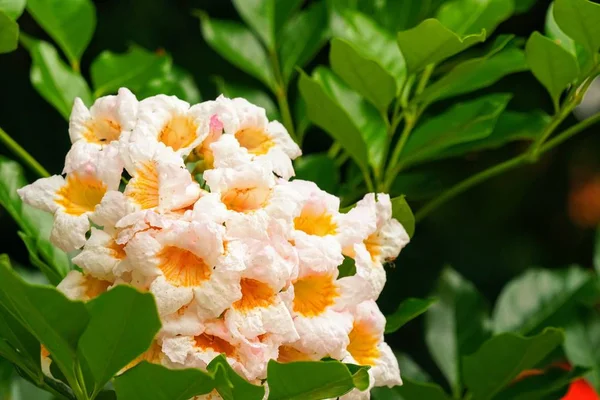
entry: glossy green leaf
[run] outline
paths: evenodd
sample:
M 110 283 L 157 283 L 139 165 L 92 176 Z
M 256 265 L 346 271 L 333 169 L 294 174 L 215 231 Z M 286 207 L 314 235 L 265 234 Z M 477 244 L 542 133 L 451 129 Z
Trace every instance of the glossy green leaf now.
M 437 302 L 437 298 L 429 298 L 425 299 L 413 298 L 408 298 L 401 303 L 393 314 L 386 317 L 386 322 L 385 333 L 387 334 L 395 332 L 408 322 L 414 319 L 427 311 L 431 306 Z
M 263 386 L 251 384 L 235 372 L 227 361 L 224 355 L 221 354 L 210 362 L 206 369 L 214 375 L 216 389 L 224 400 L 262 400 L 266 391 Z
M 386 132 L 385 123 L 374 107 L 352 90 L 333 73 L 325 68 L 321 67 L 316 70 L 311 78 L 304 74 L 300 76 L 299 87 L 300 91 L 307 105 L 307 113 L 311 121 L 322 128 L 338 141 L 361 168 L 366 168 L 369 163 L 376 167 L 382 165 L 386 142 Z
M 115 93 L 120 87 L 125 87 L 136 93 L 139 91 L 153 79 L 164 77 L 170 69 L 172 63 L 170 57 L 151 52 L 141 47 L 135 45 L 130 47 L 128 51 L 120 54 L 109 51 L 104 51 L 93 61 L 90 69 L 91 77 L 94 88 L 94 96 L 99 97 L 111 93 Z
M 21 230 L 19 234 L 23 239 L 33 261 L 42 271 L 52 284 L 57 285 L 71 268 L 69 259 L 66 253 L 52 245 L 49 240 L 50 232 L 53 222 L 53 217 L 48 213 L 33 208 L 22 203 L 16 191 L 27 184 L 21 166 L 15 162 L 0 156 L 0 205 L 4 208 L 17 224 Z
M 369 382 L 367 371 L 369 367 L 359 367 L 353 366 L 352 372 L 348 365 L 335 361 L 326 361 L 314 362 L 306 361 L 286 363 L 281 363 L 271 360 L 268 365 L 267 380 L 269 387 L 269 400 L 297 400 L 310 398 L 315 400 L 333 398 L 340 396 L 354 389 L 364 390 L 368 388 Z
M 386 112 L 387 108 L 396 95 L 397 90 L 396 81 L 377 61 L 363 57 L 355 47 L 349 43 L 343 40 L 334 38 L 331 43 L 330 58 L 330 63 L 333 70 L 340 77 L 351 87 L 368 100 L 378 109 L 382 112 Z
M 229 21 L 212 19 L 205 14 L 201 14 L 201 28 L 203 36 L 207 43 L 218 53 L 230 62 L 242 70 L 260 80 L 266 85 L 273 90 L 275 89 L 275 82 L 269 60 L 266 52 L 260 43 L 248 29 L 241 24 Z
M 74 363 L 76 359 L 78 341 L 85 329 L 89 320 L 89 316 L 84 303 L 69 300 L 61 293 L 53 287 L 26 284 L 18 275 L 12 271 L 7 257 L 3 255 L 0 262 L 0 303 L 9 311 L 11 315 L 26 327 L 48 350 L 64 375 L 70 380 L 74 379 Z
M 454 393 L 461 393 L 462 388 L 461 369 L 461 357 L 474 351 L 490 336 L 488 310 L 485 300 L 472 284 L 451 268 L 447 267 L 441 273 L 434 295 L 438 298 L 438 302 L 431 306 L 429 310 L 425 315 L 425 340 L 430 353 L 452 388 Z
M 460 63 L 449 72 L 427 87 L 417 99 L 426 104 L 430 104 L 436 101 L 467 93 L 490 86 L 507 75 L 527 70 L 528 67 L 523 50 L 512 47 L 489 56 L 471 59 Z
M 274 50 L 275 48 L 275 11 L 277 0 L 233 0 L 233 4 L 245 23 L 251 27 L 261 39 L 267 48 Z
M 390 75 L 394 77 L 398 88 L 403 82 L 406 76 L 406 67 L 404 59 L 401 54 L 394 36 L 380 26 L 368 16 L 359 12 L 347 10 L 338 18 L 333 26 L 334 35 L 351 44 L 361 57 L 376 63 Z
M 88 106 L 92 103 L 92 97 L 89 88 L 82 76 L 77 73 L 72 71 L 61 59 L 55 48 L 49 43 L 42 41 L 37 41 L 32 44 L 30 51 L 33 61 L 30 76 L 32 84 L 42 97 L 58 110 L 65 119 L 68 119 L 71 112 L 73 102 L 76 97 L 80 97 Z
M 26 0 L 0 0 L 0 11 L 6 14 L 10 19 L 15 20 L 19 18 L 23 12 L 25 8 L 26 4 Z
M 310 126 L 310 120 L 307 115 L 307 106 L 305 101 L 301 93 L 298 93 L 293 109 L 293 119 L 296 124 L 296 135 L 298 139 L 298 144 L 302 145 L 304 137 L 307 131 Z
M 190 73 L 176 66 L 173 66 L 167 70 L 163 76 L 152 79 L 141 89 L 136 92 L 139 98 L 141 99 L 160 94 L 174 96 L 193 104 L 201 101 L 201 96 L 193 77 Z
M 328 69 L 323 67 L 318 67 L 313 73 L 314 79 L 318 81 L 330 97 L 336 101 L 350 119 L 352 123 L 358 130 L 367 148 L 367 154 L 370 165 L 377 169 L 384 163 L 385 146 L 387 146 L 387 136 L 385 122 L 381 116 L 373 106 L 345 84 L 342 80 Z
M 279 120 L 280 116 L 279 111 L 274 101 L 268 94 L 261 90 L 257 89 L 241 84 L 234 83 L 229 80 L 227 81 L 221 77 L 215 77 L 214 81 L 217 87 L 219 93 L 231 98 L 240 97 L 244 98 L 250 102 L 264 108 L 266 112 L 267 116 L 270 120 Z
M 93 35 L 96 24 L 95 8 L 91 0 L 27 0 L 27 9 L 36 21 L 50 36 L 58 45 L 66 55 L 72 65 L 78 70 L 79 68 L 79 61 Z
M 94 380 L 96 390 L 100 390 L 116 373 L 149 348 L 161 325 L 153 296 L 149 293 L 142 294 L 132 287 L 118 286 L 85 304 L 91 317 L 89 323 L 79 342 L 78 350 L 81 357 L 86 360 Z
M 506 285 L 500 295 L 496 303 L 493 315 L 494 332 L 514 331 L 523 334 L 535 333 L 545 326 L 555 317 L 561 315 L 570 315 L 579 302 L 592 298 L 598 298 L 599 294 L 594 275 L 578 267 L 572 267 L 562 270 L 530 269 Z
M 561 93 L 579 76 L 579 70 L 577 62 L 574 56 L 558 44 L 552 40 L 543 36 L 537 32 L 534 32 L 529 39 L 526 46 L 526 59 L 531 70 L 534 75 L 549 92 L 557 108 Z
M 482 139 L 460 144 L 450 147 L 438 154 L 438 158 L 442 158 L 462 156 L 471 152 L 497 148 L 514 141 L 532 141 L 538 138 L 550 121 L 552 117 L 541 111 L 534 110 L 530 112 L 525 113 L 510 111 L 506 111 L 499 116 L 493 131 L 490 135 Z
M 281 62 L 281 66 L 283 81 L 287 85 L 290 81 L 297 68 L 302 68 L 316 55 L 326 42 L 329 35 L 327 8 L 325 2 L 317 2 L 301 12 L 284 25 L 281 35 L 281 43 L 279 51 Z
M 538 335 L 528 338 L 511 333 L 505 333 L 494 337 L 485 342 L 475 353 L 464 357 L 463 362 L 463 373 L 465 385 L 472 393 L 474 398 L 481 400 L 490 399 L 509 384 L 523 371 L 533 368 L 561 344 L 564 338 L 562 331 L 552 328 L 548 328 Z
M 563 31 L 576 42 L 581 44 L 592 53 L 597 53 L 600 48 L 600 5 L 587 0 L 556 0 L 554 4 L 554 17 L 558 25 Z
M 409 72 L 416 73 L 430 64 L 435 64 L 463 51 L 472 46 L 485 40 L 485 31 L 475 34 L 460 37 L 443 25 L 437 19 L 427 19 L 414 28 L 404 31 L 398 33 L 398 42 Z
M 571 364 L 591 368 L 590 372 L 586 377 L 597 389 L 600 388 L 600 316 L 596 310 L 584 311 L 582 310 L 571 318 L 565 327 L 565 333 L 564 350 L 567 358 Z
M 6 14 L 0 10 L 0 54 L 14 51 L 18 46 L 19 27 L 17 23 Z
M 23 324 L 13 316 L 4 306 L 0 304 L 0 355 L 26 371 L 33 373 L 37 373 L 39 380 L 42 376 L 40 366 L 40 343 L 27 329 Z
M 187 400 L 193 397 L 209 393 L 214 389 L 214 382 L 212 376 L 198 369 L 188 369 L 172 370 L 160 365 L 151 364 L 143 360 L 140 364 L 120 375 L 115 378 L 115 386 L 117 394 L 119 400 L 137 400 L 142 399 L 165 400 Z
M 414 235 L 415 229 L 415 220 L 414 215 L 410 207 L 406 201 L 405 196 L 399 196 L 391 199 L 392 207 L 392 217 L 399 221 L 403 226 L 407 232 L 410 238 Z
M 510 94 L 492 94 L 477 99 L 457 104 L 441 114 L 427 120 L 416 128 L 407 141 L 402 154 L 401 163 L 408 165 L 437 159 L 439 154 L 450 147 L 463 143 L 482 139 L 492 134 L 499 116 L 503 112 L 511 98 Z
M 295 160 L 294 167 L 296 174 L 296 179 L 301 179 L 315 182 L 321 189 L 326 191 L 329 193 L 336 193 L 339 187 L 340 181 L 340 175 L 339 170 L 333 159 L 326 154 L 322 153 L 317 154 L 311 154 L 305 155 Z
M 567 392 L 571 383 L 575 380 L 580 378 L 587 372 L 586 368 L 576 367 L 570 370 L 565 370 L 561 368 L 550 368 L 542 374 L 526 377 L 511 385 L 494 397 L 494 400 L 541 400 L 562 399 Z
M 581 72 L 585 73 L 592 66 L 591 62 L 592 58 L 589 51 L 582 44 L 577 43 L 561 30 L 554 17 L 554 3 L 552 3 L 548 9 L 546 16 L 545 29 L 545 35 L 551 39 L 576 57 Z
M 397 399 L 400 400 L 424 399 L 431 400 L 451 400 L 451 397 L 447 394 L 444 391 L 439 385 L 432 383 L 419 382 L 408 379 L 403 379 L 403 385 L 401 386 L 394 387 L 391 391 L 398 395 Z M 380 396 L 376 396 L 375 400 L 385 400 L 386 398 Z M 393 396 L 392 399 L 396 399 Z
M 515 6 L 513 0 L 451 0 L 443 4 L 437 12 L 437 18 L 441 23 L 454 32 L 461 35 L 470 34 L 475 34 L 485 30 L 488 35 L 492 33 L 500 23 L 507 19 L 513 14 Z

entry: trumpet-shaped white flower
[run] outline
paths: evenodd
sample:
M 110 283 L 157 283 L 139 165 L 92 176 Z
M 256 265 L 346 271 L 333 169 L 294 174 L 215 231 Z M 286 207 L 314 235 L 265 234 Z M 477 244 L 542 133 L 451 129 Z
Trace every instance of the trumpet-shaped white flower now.
M 90 300 L 95 298 L 109 289 L 113 284 L 113 282 L 96 278 L 87 274 L 83 274 L 78 271 L 70 271 L 60 284 L 56 288 L 64 294 L 64 295 L 73 300 Z
M 82 247 L 86 241 L 85 236 L 90 228 L 89 217 L 92 217 L 107 192 L 118 188 L 118 180 L 114 180 L 116 175 L 120 177 L 121 169 L 118 165 L 95 165 L 91 163 L 86 163 L 80 165 L 64 177 L 57 175 L 39 180 L 18 190 L 19 194 L 24 202 L 38 208 L 54 214 L 54 223 L 51 235 L 52 242 L 65 251 L 71 251 Z
M 210 116 L 210 110 L 200 105 L 189 106 L 190 104 L 173 96 L 157 95 L 141 101 L 139 107 L 138 122 L 131 136 L 131 141 L 136 142 L 140 141 L 153 140 L 160 142 L 169 147 L 178 154 L 186 156 L 205 139 L 209 132 Z
M 370 388 L 376 386 L 386 386 L 390 387 L 402 384 L 397 359 L 388 345 L 384 342 L 383 335 L 386 320 L 374 301 L 366 301 L 355 308 L 352 329 L 349 334 L 349 342 L 347 348 L 348 355 L 343 361 L 345 362 L 371 366 L 369 371 L 370 379 Z M 346 399 L 369 399 L 369 390 L 362 392 L 354 390 L 341 398 Z
M 121 140 L 129 134 L 136 124 L 137 120 L 138 101 L 129 90 L 121 88 L 116 96 L 107 96 L 97 99 L 89 110 L 80 98 L 75 99 L 69 122 L 69 131 L 72 147 L 67 156 L 64 173 L 71 172 L 74 158 L 89 157 L 98 157 L 108 158 L 109 162 L 122 165 L 118 150 Z

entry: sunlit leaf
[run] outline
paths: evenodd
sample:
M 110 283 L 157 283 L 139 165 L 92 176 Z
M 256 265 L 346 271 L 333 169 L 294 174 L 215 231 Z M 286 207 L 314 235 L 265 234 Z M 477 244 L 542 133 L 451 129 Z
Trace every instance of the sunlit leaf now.
M 25 8 L 26 4 L 26 0 L 0 0 L 0 11 L 6 14 L 10 19 L 15 20 L 19 18 L 23 12 Z
M 19 28 L 18 24 L 6 14 L 0 10 L 0 54 L 9 52 L 13 51 L 17 48 L 18 44 Z
M 410 207 L 406 201 L 405 196 L 399 196 L 391 199 L 392 207 L 392 216 L 399 221 L 407 232 L 410 238 L 414 235 L 415 229 L 415 218 L 413 213 Z
M 437 13 L 437 18 L 441 23 L 454 32 L 461 35 L 468 34 L 475 34 L 485 30 L 489 36 L 499 24 L 510 17 L 515 9 L 514 0 L 450 0 L 442 5 Z
M 393 314 L 386 317 L 386 322 L 385 333 L 387 334 L 395 332 L 408 322 L 426 312 L 431 306 L 437 302 L 437 298 L 429 298 L 425 299 L 413 298 L 408 298 L 401 303 Z
M 224 400 L 259 400 L 263 399 L 265 391 L 264 386 L 251 384 L 235 372 L 228 362 L 223 354 L 212 360 L 207 367 L 208 371 L 214 374 L 215 388 Z
M 590 368 L 591 370 L 586 377 L 594 386 L 597 390 L 600 389 L 600 316 L 596 310 L 591 310 L 585 311 L 581 310 L 577 314 L 573 316 L 565 326 L 565 336 L 564 349 L 566 356 L 571 364 Z
M 556 0 L 554 4 L 554 17 L 559 27 L 570 37 L 576 42 L 580 43 L 594 55 L 600 48 L 600 4 L 595 3 L 587 0 Z M 596 60 L 599 59 L 596 54 Z

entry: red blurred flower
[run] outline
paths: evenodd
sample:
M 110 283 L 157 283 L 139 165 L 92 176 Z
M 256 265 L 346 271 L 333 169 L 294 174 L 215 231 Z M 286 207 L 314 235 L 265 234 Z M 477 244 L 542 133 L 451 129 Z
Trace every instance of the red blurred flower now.
M 599 400 L 600 398 L 592 386 L 585 379 L 581 378 L 572 382 L 567 393 L 561 400 Z

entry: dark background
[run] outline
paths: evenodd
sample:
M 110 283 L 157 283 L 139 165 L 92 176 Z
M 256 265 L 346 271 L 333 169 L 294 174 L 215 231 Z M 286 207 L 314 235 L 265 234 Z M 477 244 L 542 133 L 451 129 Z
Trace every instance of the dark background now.
M 491 304 L 507 281 L 531 265 L 553 268 L 574 264 L 591 267 L 594 228 L 600 221 L 594 214 L 600 214 L 600 183 L 593 184 L 593 178 L 600 182 L 599 157 L 600 143 L 595 133 L 600 128 L 596 126 L 564 144 L 557 150 L 545 155 L 537 164 L 520 168 L 496 178 L 462 195 L 419 223 L 413 240 L 388 271 L 388 283 L 379 302 L 384 313 L 391 313 L 402 299 L 411 296 L 426 296 L 435 283 L 439 271 L 445 265 L 451 265 L 475 284 Z M 230 80 L 260 87 L 259 83 L 238 70 L 210 49 L 201 36 L 198 19 L 190 14 L 192 9 L 202 9 L 215 18 L 240 19 L 232 5 L 227 1 L 111 0 L 95 1 L 97 12 L 97 31 L 82 59 L 82 70 L 87 79 L 90 62 L 104 49 L 123 53 L 132 42 L 151 50 L 164 49 L 172 55 L 174 62 L 192 73 L 204 99 L 214 98 L 218 94 L 211 78 L 218 75 Z M 61 173 L 65 154 L 70 146 L 66 120 L 36 93 L 29 81 L 30 56 L 22 47 L 13 53 L 0 55 L 0 126 L 22 145 L 53 174 Z M 517 143 L 496 151 L 481 153 L 431 166 L 438 174 L 435 183 L 452 182 L 523 151 L 526 145 Z M 520 110 L 543 109 L 550 113 L 551 105 L 547 94 L 530 73 L 520 73 L 504 79 L 488 90 L 515 93 L 508 108 Z M 422 332 L 422 319 L 418 319 L 387 339 L 394 349 L 407 352 L 434 374 L 436 369 L 426 353 Z M 497 33 L 513 33 L 526 38 L 535 30 L 543 31 L 545 15 L 549 1 L 540 0 L 528 13 L 511 18 L 498 28 Z M 9 252 L 19 263 L 28 264 L 25 248 L 16 234 L 17 228 L 8 215 L 0 209 L 0 253 Z M 304 147 L 305 153 L 326 150 L 331 142 L 326 134 L 314 128 L 308 133 Z M 39 38 L 49 39 L 28 15 L 24 14 L 19 21 L 22 31 Z M 327 63 L 327 45 L 307 68 Z M 571 204 L 578 218 L 572 218 L 569 212 L 570 198 L 580 199 L 577 205 Z M 420 198 L 408 195 L 408 201 L 414 209 L 418 209 Z M 0 147 L 0 153 L 10 157 L 5 148 Z M 571 116 L 565 127 L 576 122 Z

